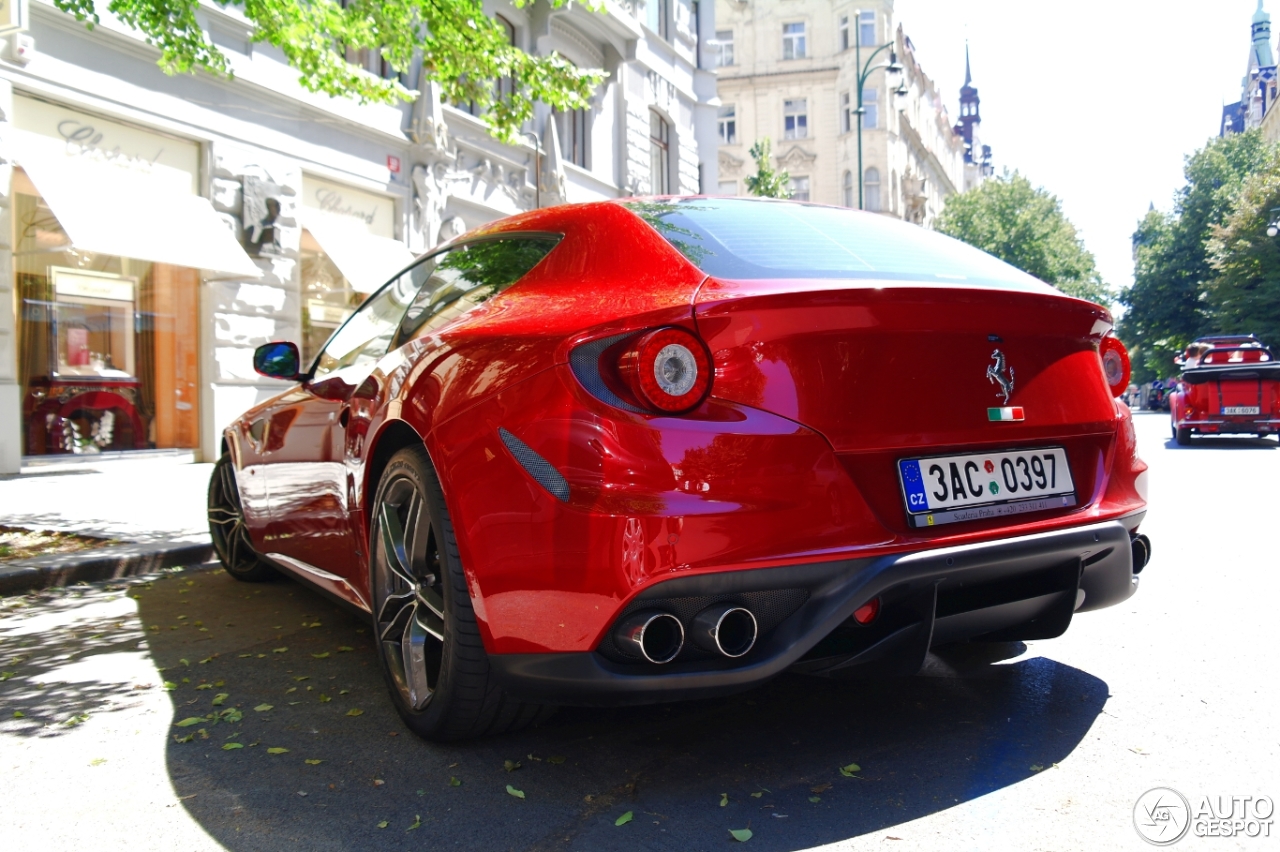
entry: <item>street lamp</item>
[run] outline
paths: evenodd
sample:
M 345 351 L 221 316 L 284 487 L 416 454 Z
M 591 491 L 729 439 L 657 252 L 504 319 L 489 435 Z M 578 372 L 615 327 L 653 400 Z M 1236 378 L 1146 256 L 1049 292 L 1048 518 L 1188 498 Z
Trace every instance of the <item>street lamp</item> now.
M 861 59 L 861 28 L 862 14 L 860 9 L 854 12 L 855 46 L 855 67 L 858 72 L 856 89 L 857 99 L 856 103 L 858 168 L 858 209 L 864 209 L 864 187 L 862 135 L 864 108 L 864 87 L 872 72 L 882 69 L 886 71 L 886 89 L 889 95 L 906 95 L 907 91 L 903 73 L 903 67 L 898 61 L 892 41 L 877 48 L 870 56 L 864 66 Z M 890 50 L 888 63 L 873 66 L 876 57 L 886 49 Z

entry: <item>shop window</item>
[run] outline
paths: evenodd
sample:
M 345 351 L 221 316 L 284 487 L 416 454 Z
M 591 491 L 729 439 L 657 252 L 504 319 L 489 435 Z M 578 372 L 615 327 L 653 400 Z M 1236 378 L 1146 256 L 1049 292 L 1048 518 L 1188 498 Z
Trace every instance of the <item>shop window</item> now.
M 410 276 L 402 275 L 390 282 L 367 300 L 333 335 L 325 344 L 314 365 L 312 376 L 318 378 L 349 367 L 370 366 L 387 353 L 394 335 L 415 293 L 411 286 Z
M 84 454 L 157 448 L 196 448 L 199 442 L 198 317 L 199 273 L 194 269 L 76 250 L 55 216 L 20 169 L 13 176 L 14 268 L 19 314 L 19 375 L 23 396 L 24 454 Z
M 303 229 L 300 243 L 300 261 L 302 304 L 302 364 L 311 364 L 326 341 L 364 300 L 365 295 L 356 291 L 309 231 Z

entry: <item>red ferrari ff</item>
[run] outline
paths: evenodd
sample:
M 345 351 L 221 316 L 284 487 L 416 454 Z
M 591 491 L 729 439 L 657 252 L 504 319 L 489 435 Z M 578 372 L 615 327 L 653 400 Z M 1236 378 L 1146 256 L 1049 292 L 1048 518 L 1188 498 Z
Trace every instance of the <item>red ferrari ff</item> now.
M 957 641 L 1039 639 L 1062 635 L 1076 613 L 1113 605 L 1133 595 L 1150 550 L 1138 527 L 1145 514 L 1146 466 L 1137 456 L 1129 410 L 1116 399 L 1128 385 L 1128 359 L 1105 308 L 1070 297 L 963 243 L 890 218 L 823 206 L 748 199 L 674 198 L 592 203 L 539 210 L 492 223 L 424 256 L 370 297 L 305 366 L 292 343 L 268 343 L 254 354 L 258 371 L 291 382 L 282 393 L 245 413 L 226 430 L 208 498 L 213 539 L 226 570 L 241 580 L 263 580 L 282 570 L 369 614 L 392 699 L 409 728 L 429 739 L 454 739 L 507 730 L 537 719 L 546 705 L 658 702 L 740 691 L 789 670 L 833 677 L 914 673 L 932 647 Z

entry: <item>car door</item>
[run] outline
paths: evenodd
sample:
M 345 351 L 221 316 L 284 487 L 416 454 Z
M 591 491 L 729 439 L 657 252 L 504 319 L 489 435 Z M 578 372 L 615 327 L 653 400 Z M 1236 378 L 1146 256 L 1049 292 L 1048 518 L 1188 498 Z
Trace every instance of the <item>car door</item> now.
M 348 481 L 347 430 L 351 425 L 353 397 L 370 378 L 378 361 L 387 353 L 397 330 L 430 261 L 423 261 L 376 292 L 336 331 L 319 354 L 308 376 L 295 392 L 285 395 L 265 417 L 263 466 L 270 498 L 270 517 L 262 545 L 265 553 L 303 570 L 314 569 L 353 582 L 363 547 L 350 518 L 351 492 Z

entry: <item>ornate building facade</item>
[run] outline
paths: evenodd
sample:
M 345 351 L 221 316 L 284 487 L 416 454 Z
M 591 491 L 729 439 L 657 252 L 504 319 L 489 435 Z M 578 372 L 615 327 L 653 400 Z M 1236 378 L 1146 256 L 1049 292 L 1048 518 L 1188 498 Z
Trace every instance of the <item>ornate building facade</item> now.
M 746 194 L 744 179 L 756 170 L 748 151 L 757 139 L 771 138 L 776 165 L 790 174 L 793 197 L 834 205 L 857 207 L 860 182 L 863 208 L 927 226 L 941 210 L 946 196 L 978 184 L 991 171 L 991 150 L 979 141 L 978 91 L 967 78 L 960 122 L 953 125 L 940 92 L 920 64 L 914 45 L 893 19 L 893 0 L 795 0 L 766 4 L 716 0 L 719 164 L 719 193 Z M 858 168 L 857 81 L 867 65 L 871 69 L 863 89 L 862 168 Z M 888 86 L 884 69 L 892 51 L 903 68 L 902 85 Z
M 1271 39 L 1271 18 L 1264 8 L 1264 0 L 1258 0 L 1258 5 L 1250 23 L 1250 46 L 1244 75 L 1241 81 L 1241 100 L 1223 106 L 1219 136 L 1225 136 L 1261 126 L 1265 135 L 1272 142 L 1280 142 L 1280 113 L 1273 108 L 1277 99 L 1277 62 Z
M 286 385 L 254 373 L 251 352 L 269 340 L 292 340 L 311 356 L 357 304 L 415 255 L 491 219 L 540 206 L 653 192 L 692 193 L 716 185 L 714 78 L 703 60 L 714 8 L 691 0 L 606 0 L 600 14 L 573 3 L 555 10 L 542 0 L 517 8 L 506 0 L 487 0 L 485 10 L 498 18 L 515 44 L 532 53 L 558 52 L 581 67 L 600 68 L 609 74 L 586 109 L 557 114 L 540 104 L 521 145 L 498 144 L 469 105 L 442 104 L 438 89 L 412 67 L 401 82 L 421 93 L 413 104 L 362 105 L 307 93 L 276 48 L 252 42 L 250 24 L 234 12 L 202 4 L 199 19 L 235 72 L 228 80 L 204 74 L 167 76 L 156 67 L 158 52 L 109 18 L 92 31 L 45 3 L 32 3 L 26 29 L 9 37 L 0 60 L 0 474 L 59 456 L 165 449 L 207 460 L 216 458 L 223 423 Z M 347 57 L 374 73 L 390 73 L 376 54 Z

